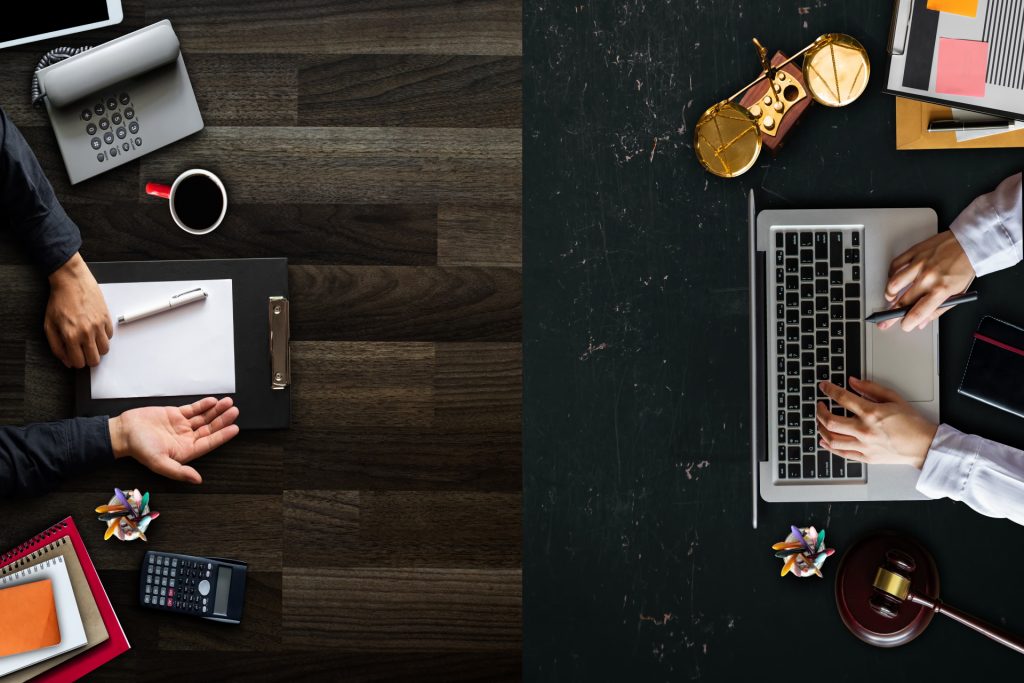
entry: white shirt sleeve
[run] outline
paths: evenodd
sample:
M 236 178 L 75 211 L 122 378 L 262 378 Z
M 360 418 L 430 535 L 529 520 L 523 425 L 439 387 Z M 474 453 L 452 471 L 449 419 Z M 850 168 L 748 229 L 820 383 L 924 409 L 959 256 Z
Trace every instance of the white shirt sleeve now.
M 1006 179 L 992 192 L 978 197 L 959 215 L 950 228 L 971 262 L 977 277 L 1015 265 L 1024 258 L 1024 249 L 1022 237 L 1022 174 L 1018 173 Z
M 967 435 L 943 423 L 938 429 L 931 445 L 916 486 L 918 491 L 931 498 L 945 497 L 965 503 L 976 511 L 989 517 L 1006 518 L 1024 526 L 1024 451 L 994 442 L 975 435 Z

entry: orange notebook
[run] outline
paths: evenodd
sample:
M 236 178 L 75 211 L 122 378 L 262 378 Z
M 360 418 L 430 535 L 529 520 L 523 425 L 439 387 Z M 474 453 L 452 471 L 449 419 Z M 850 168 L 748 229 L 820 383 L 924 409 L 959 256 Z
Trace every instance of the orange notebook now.
M 52 582 L 48 579 L 0 589 L 0 614 L 6 623 L 18 627 L 0 629 L 0 657 L 7 656 L 60 644 L 61 637 L 53 594 Z

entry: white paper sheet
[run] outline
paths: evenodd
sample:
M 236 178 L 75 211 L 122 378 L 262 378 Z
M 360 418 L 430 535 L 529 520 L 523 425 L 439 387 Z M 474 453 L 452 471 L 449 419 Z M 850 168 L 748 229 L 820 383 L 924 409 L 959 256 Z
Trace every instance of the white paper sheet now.
M 966 131 L 956 131 L 955 135 L 957 142 L 961 142 L 1014 131 L 1024 128 L 1024 122 L 1020 121 L 1014 121 L 1013 126 L 1008 129 L 1000 130 Z M 954 119 L 958 121 L 988 121 L 996 118 L 991 115 L 978 113 L 971 111 L 954 108 L 952 110 Z
M 95 399 L 189 395 L 200 394 L 218 395 L 235 392 L 234 334 L 232 280 L 208 280 L 99 284 L 116 328 L 109 352 L 91 372 L 91 396 Z M 126 324 L 116 324 L 118 315 L 188 290 L 201 286 L 208 294 L 208 299 Z

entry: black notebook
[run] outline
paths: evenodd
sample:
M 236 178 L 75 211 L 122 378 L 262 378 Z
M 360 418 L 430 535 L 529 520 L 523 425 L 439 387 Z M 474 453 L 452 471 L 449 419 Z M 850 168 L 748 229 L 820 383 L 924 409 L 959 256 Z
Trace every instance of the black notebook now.
M 959 393 L 1024 418 L 1024 329 L 987 315 L 981 321 L 975 333 L 970 354 L 959 389 Z

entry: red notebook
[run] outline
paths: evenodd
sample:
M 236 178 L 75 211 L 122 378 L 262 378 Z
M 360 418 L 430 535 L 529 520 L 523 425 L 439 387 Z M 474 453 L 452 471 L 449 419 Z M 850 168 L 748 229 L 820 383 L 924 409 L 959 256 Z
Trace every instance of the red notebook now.
M 128 650 L 130 646 L 72 518 L 68 517 L 0 556 L 0 569 L 12 565 L 63 537 L 67 537 L 71 542 L 102 618 L 109 638 L 74 657 L 40 674 L 33 681 L 52 683 L 64 683 L 76 680 Z

